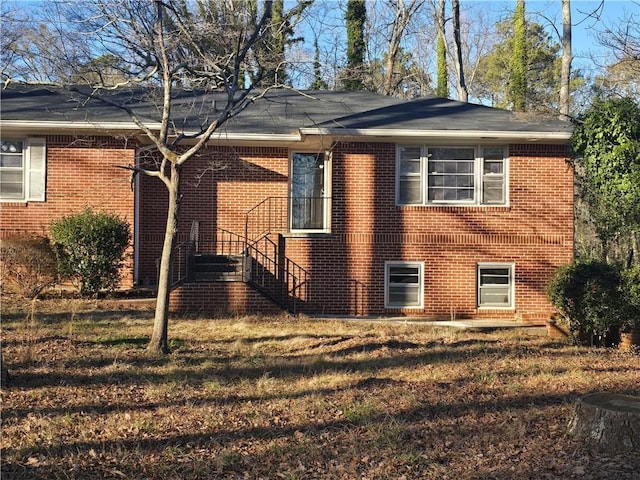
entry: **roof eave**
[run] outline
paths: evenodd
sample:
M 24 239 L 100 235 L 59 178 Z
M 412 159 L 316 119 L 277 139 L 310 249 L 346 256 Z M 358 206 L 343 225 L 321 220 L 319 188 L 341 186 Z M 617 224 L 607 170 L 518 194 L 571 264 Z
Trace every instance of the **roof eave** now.
M 100 132 L 126 132 L 141 133 L 141 128 L 133 122 L 66 122 L 28 121 L 11 120 L 0 122 L 3 130 L 29 131 L 35 133 L 58 132 L 62 131 L 91 133 Z M 287 142 L 295 142 L 303 140 L 300 132 L 282 134 L 229 132 L 222 129 L 211 134 L 210 141 Z M 162 125 L 158 123 L 150 123 L 145 125 L 153 131 L 158 131 Z M 188 136 L 195 135 L 199 132 L 182 132 Z
M 343 137 L 373 137 L 396 138 L 422 138 L 482 140 L 517 140 L 531 142 L 549 141 L 554 142 L 566 142 L 571 138 L 572 132 L 518 131 L 472 130 L 409 130 L 387 129 L 357 129 L 335 128 L 320 128 L 315 127 L 299 129 L 303 135 L 317 135 Z

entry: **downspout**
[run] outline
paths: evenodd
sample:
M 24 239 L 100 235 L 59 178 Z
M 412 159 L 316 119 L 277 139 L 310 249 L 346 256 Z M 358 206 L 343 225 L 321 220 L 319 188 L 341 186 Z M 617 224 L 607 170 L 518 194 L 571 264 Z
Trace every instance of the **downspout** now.
M 137 173 L 134 177 L 134 230 L 133 234 L 134 260 L 134 286 L 140 287 L 139 270 L 140 225 L 140 179 Z M 149 145 L 144 147 L 137 149 L 135 155 L 135 167 L 140 168 L 140 158 L 141 154 L 151 151 L 155 149 L 155 145 Z

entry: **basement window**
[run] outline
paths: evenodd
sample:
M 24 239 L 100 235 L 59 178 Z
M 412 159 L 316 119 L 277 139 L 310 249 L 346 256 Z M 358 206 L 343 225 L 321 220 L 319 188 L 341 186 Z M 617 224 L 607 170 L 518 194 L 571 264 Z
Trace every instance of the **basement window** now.
M 477 306 L 480 308 L 513 308 L 514 302 L 514 264 L 490 263 L 480 263 L 477 267 Z
M 423 278 L 424 264 L 421 262 L 385 262 L 385 308 L 422 308 L 423 304 Z

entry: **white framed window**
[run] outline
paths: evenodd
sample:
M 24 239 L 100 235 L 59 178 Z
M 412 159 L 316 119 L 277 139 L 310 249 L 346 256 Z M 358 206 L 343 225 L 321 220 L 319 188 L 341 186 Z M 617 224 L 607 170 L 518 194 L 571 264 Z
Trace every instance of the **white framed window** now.
M 514 308 L 514 264 L 508 263 L 477 263 L 477 304 L 478 308 L 501 308 L 510 309 Z
M 291 157 L 289 209 L 290 213 L 290 230 L 298 232 L 329 232 L 330 218 L 330 196 L 329 155 L 322 152 L 292 152 Z
M 506 203 L 506 161 L 504 147 L 482 147 L 482 191 L 481 204 L 502 204 Z
M 399 145 L 397 149 L 396 188 L 396 204 L 401 205 L 503 205 L 507 203 L 508 160 L 506 153 L 507 148 L 502 146 L 413 146 Z
M 423 308 L 424 279 L 424 262 L 400 262 L 390 261 L 385 263 L 385 308 Z
M 46 166 L 46 140 L 41 138 L 17 139 L 1 138 L 0 143 L 0 201 L 45 201 Z

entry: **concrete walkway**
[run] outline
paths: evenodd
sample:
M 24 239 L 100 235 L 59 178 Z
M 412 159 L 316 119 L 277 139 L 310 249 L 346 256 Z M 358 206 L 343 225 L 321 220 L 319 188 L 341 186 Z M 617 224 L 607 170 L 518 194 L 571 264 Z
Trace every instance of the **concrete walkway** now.
M 464 330 L 471 330 L 486 331 L 500 329 L 524 329 L 529 333 L 544 335 L 547 334 L 545 325 L 534 323 L 530 324 L 512 320 L 496 319 L 470 319 L 450 321 L 437 321 L 425 320 L 414 317 L 378 317 L 316 316 L 315 315 L 308 318 L 323 320 L 330 320 L 360 323 L 377 323 L 405 325 L 411 325 L 454 328 Z

